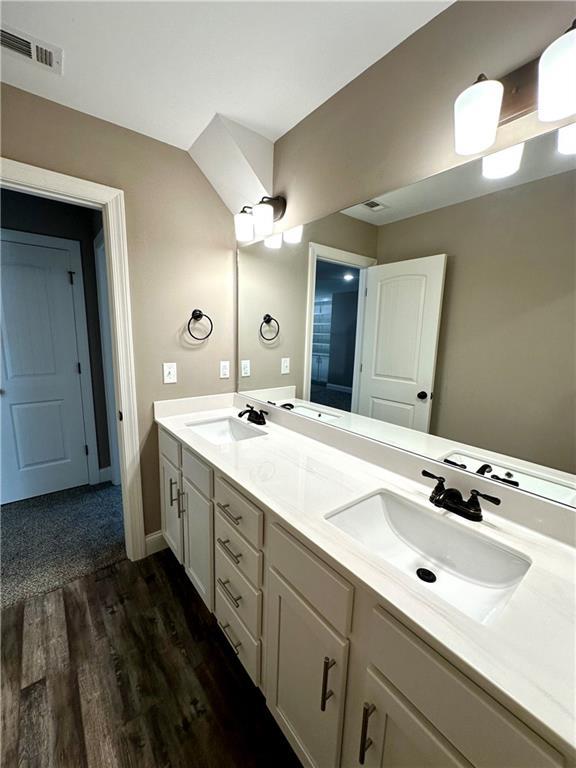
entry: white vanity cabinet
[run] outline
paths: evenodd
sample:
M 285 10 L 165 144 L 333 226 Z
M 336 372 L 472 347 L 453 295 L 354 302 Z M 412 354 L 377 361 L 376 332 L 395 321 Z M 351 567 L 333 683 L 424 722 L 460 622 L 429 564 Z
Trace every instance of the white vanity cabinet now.
M 165 441 L 161 440 L 160 465 L 160 485 L 162 534 L 166 543 L 172 550 L 178 561 L 182 564 L 184 551 L 182 510 L 180 505 L 181 499 L 181 473 L 179 467 L 179 445 L 178 453 L 175 457 L 171 451 L 169 454 L 170 458 L 162 451 L 163 445 L 171 445 Z M 176 458 L 176 464 L 172 463 L 171 458 Z
M 340 762 L 349 644 L 347 637 L 353 590 L 351 586 L 280 527 L 272 526 L 270 531 L 267 591 L 267 704 L 305 766 L 320 768 L 337 768 Z

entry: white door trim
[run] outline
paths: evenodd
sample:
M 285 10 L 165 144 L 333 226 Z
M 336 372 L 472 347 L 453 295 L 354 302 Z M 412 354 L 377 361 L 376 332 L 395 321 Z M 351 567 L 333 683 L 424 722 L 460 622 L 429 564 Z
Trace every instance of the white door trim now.
M 16 230 L 2 228 L 0 236 L 3 240 L 5 233 L 11 241 L 38 246 L 43 246 L 57 248 L 68 251 L 75 270 L 72 288 L 78 360 L 81 372 L 80 381 L 82 408 L 85 442 L 88 448 L 87 464 L 88 470 L 88 481 L 92 486 L 101 482 L 100 477 L 94 407 L 92 379 L 90 360 L 82 267 L 82 262 L 80 242 L 75 240 Z
M 364 269 L 377 264 L 377 260 L 373 258 L 316 243 L 309 242 L 306 317 L 304 357 L 304 366 L 302 396 L 304 400 L 310 400 L 310 388 L 312 364 L 312 347 L 314 302 L 316 278 L 316 264 L 318 259 L 346 264 L 357 268 Z M 360 303 L 363 307 L 363 297 L 359 292 L 359 311 L 358 316 L 360 317 Z
M 109 304 L 111 312 L 116 401 L 118 410 L 123 414 L 123 422 L 117 422 L 121 473 L 125 540 L 127 555 L 132 561 L 146 556 L 143 514 L 135 372 L 132 332 L 127 243 L 123 191 L 85 180 L 58 173 L 0 157 L 0 182 L 5 188 L 96 209 L 102 210 L 108 277 Z

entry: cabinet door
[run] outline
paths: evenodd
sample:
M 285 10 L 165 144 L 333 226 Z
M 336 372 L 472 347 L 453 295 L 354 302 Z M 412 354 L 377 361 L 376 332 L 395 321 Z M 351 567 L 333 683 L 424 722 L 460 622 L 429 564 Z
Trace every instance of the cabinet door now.
M 370 768 L 472 768 L 471 764 L 404 698 L 374 667 L 367 670 L 366 693 L 366 700 L 362 714 L 362 723 L 359 748 L 358 764 Z
M 213 536 L 213 518 L 212 503 L 200 494 L 189 481 L 183 478 L 183 497 L 185 512 L 185 532 L 186 536 L 185 557 L 185 569 L 196 589 L 209 609 L 213 611 L 213 555 L 214 551 Z
M 173 551 L 179 562 L 183 560 L 183 517 L 181 511 L 179 495 L 180 485 L 180 472 L 162 455 L 160 459 L 161 503 L 162 532 L 165 541 Z
M 267 658 L 268 705 L 277 721 L 297 752 L 304 765 L 319 768 L 334 768 L 339 765 L 348 654 L 348 643 L 325 622 L 275 570 L 271 569 L 269 573 L 268 593 L 268 635 Z

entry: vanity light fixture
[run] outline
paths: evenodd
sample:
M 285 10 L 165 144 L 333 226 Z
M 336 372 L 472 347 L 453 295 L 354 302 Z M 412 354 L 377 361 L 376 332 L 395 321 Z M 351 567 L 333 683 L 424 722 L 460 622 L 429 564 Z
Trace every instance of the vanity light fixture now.
M 563 127 L 558 130 L 558 152 L 564 155 L 571 155 L 576 154 L 576 123 L 574 123 Z
M 475 83 L 463 91 L 457 98 L 454 105 L 455 150 L 458 155 L 472 155 L 486 150 L 494 143 L 498 126 L 504 90 L 502 83 L 496 80 L 489 80 L 484 74 L 480 74 Z
M 274 249 L 280 249 L 282 245 L 282 233 L 276 233 L 269 236 L 264 239 L 264 243 L 267 248 Z
M 572 115 L 576 114 L 576 19 L 570 28 L 562 35 L 549 45 L 540 57 L 538 68 L 538 118 L 545 123 L 563 119 Z
M 482 175 L 488 179 L 501 179 L 512 175 L 519 170 L 522 158 L 524 147 L 524 142 L 518 144 L 484 157 L 482 159 Z
M 282 218 L 286 209 L 286 199 L 281 196 L 270 197 L 265 195 L 256 206 L 253 207 L 252 212 L 254 220 L 255 237 L 265 237 L 272 234 L 274 222 Z
M 235 235 L 238 242 L 247 242 L 254 239 L 254 220 L 251 211 L 252 210 L 250 206 L 244 206 L 241 211 L 234 216 Z
M 303 234 L 303 225 L 299 225 L 283 232 L 283 239 L 285 243 L 292 244 L 297 244 L 301 242 Z

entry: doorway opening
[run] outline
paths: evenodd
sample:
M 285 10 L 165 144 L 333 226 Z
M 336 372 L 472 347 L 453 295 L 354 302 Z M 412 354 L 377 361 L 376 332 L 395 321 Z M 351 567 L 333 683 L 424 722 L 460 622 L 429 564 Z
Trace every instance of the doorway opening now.
M 347 411 L 351 411 L 356 340 L 360 269 L 346 264 L 328 261 L 318 258 L 316 262 L 316 270 L 312 343 L 312 359 L 310 397 L 310 401 Z
M 4 605 L 56 588 L 73 579 L 126 557 L 114 386 L 112 343 L 102 211 L 2 188 L 1 193 L 2 212 L 1 253 L 2 334 L 1 453 L 2 601 Z

